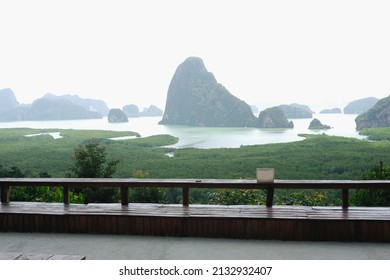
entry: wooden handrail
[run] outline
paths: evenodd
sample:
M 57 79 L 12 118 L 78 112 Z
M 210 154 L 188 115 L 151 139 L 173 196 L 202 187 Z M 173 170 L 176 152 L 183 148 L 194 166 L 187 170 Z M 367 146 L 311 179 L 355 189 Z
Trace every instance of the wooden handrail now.
M 211 188 L 246 189 L 263 189 L 267 190 L 266 207 L 272 207 L 274 194 L 274 189 L 338 189 L 342 190 L 342 207 L 348 209 L 349 189 L 390 189 L 390 181 L 386 180 L 287 180 L 276 180 L 272 183 L 258 183 L 254 180 L 222 179 L 224 180 L 214 179 L 142 179 L 128 178 L 124 179 L 120 178 L 0 178 L 1 196 L 1 203 L 9 203 L 10 199 L 9 194 L 12 186 L 38 186 L 59 187 L 63 187 L 63 198 L 64 204 L 69 204 L 69 188 L 76 187 L 116 187 L 120 188 L 122 205 L 128 205 L 128 188 L 139 187 L 153 187 L 176 188 L 182 188 L 183 192 L 183 206 L 189 206 L 189 188 Z

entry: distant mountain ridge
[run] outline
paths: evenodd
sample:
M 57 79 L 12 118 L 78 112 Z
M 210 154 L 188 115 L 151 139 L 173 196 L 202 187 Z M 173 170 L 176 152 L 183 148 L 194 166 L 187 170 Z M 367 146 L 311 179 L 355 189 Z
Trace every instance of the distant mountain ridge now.
M 160 124 L 168 124 L 198 126 L 221 127 L 252 127 L 256 126 L 257 119 L 253 114 L 250 106 L 230 93 L 223 85 L 219 84 L 212 73 L 207 71 L 202 59 L 197 57 L 189 57 L 182 63 L 177 68 L 169 86 L 164 114 Z
M 0 121 L 14 121 L 37 120 L 69 120 L 102 118 L 103 114 L 104 113 L 108 114 L 108 108 L 104 102 L 100 100 L 84 99 L 76 95 L 68 95 L 58 96 L 51 94 L 47 94 L 43 97 L 35 100 L 32 104 L 25 105 L 21 105 L 16 101 L 16 97 L 11 89 L 4 89 L 0 91 Z
M 366 98 L 355 100 L 349 103 L 344 109 L 344 114 L 361 114 L 366 112 L 370 109 L 377 103 L 379 99 L 374 97 L 368 97 Z
M 109 109 L 105 102 L 101 100 L 91 99 L 80 98 L 78 95 L 71 95 L 69 94 L 58 96 L 51 93 L 47 93 L 42 97 L 49 99 L 66 100 L 76 105 L 78 105 L 84 108 L 89 111 L 94 112 L 98 112 L 103 116 L 107 116 L 109 112 Z

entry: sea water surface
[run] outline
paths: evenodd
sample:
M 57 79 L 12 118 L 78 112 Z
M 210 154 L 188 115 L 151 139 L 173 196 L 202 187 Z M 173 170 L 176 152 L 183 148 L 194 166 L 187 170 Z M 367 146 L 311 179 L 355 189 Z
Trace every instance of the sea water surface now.
M 331 126 L 333 128 L 326 130 L 309 130 L 308 128 L 312 119 L 291 119 L 294 124 L 294 129 L 270 129 L 248 128 L 226 128 L 204 127 L 198 127 L 171 125 L 159 125 L 160 117 L 152 117 L 130 118 L 128 123 L 109 123 L 106 118 L 101 119 L 81 120 L 45 121 L 32 121 L 10 122 L 0 123 L 0 128 L 15 128 L 20 127 L 35 128 L 71 129 L 84 130 L 99 130 L 132 131 L 137 132 L 143 137 L 161 134 L 169 134 L 179 138 L 179 142 L 171 147 L 178 148 L 190 147 L 199 148 L 221 148 L 219 147 L 234 148 L 244 145 L 251 145 L 275 143 L 283 143 L 297 141 L 305 139 L 298 134 L 320 134 L 324 133 L 328 135 L 351 137 L 361 139 L 365 139 L 356 130 L 355 119 L 357 115 L 331 114 L 314 114 L 313 117 L 318 119 L 324 124 Z

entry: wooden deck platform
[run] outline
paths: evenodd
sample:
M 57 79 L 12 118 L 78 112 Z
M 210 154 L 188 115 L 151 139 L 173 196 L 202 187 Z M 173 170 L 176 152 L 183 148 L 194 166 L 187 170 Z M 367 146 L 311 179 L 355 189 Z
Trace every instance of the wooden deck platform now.
M 0 231 L 31 232 L 97 233 L 114 234 L 177 236 L 264 239 L 287 240 L 342 241 L 390 242 L 390 208 L 368 208 L 316 207 L 290 206 L 273 206 L 272 208 L 263 206 L 228 206 L 206 205 L 191 205 L 187 208 L 180 205 L 140 204 L 130 204 L 126 207 L 119 204 L 98 204 L 78 205 L 72 204 L 65 206 L 61 203 L 12 202 L 7 204 L 0 204 Z

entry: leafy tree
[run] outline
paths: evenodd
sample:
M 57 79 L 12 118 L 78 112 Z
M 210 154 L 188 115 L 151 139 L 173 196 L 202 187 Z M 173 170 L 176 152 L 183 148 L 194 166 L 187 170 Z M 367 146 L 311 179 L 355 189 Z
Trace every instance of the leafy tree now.
M 229 189 L 228 189 L 222 189 L 217 192 L 209 192 L 209 199 L 211 204 L 230 205 L 258 205 L 265 204 L 265 195 L 264 191 L 254 190 Z
M 91 141 L 89 144 L 83 145 L 77 147 L 74 152 L 75 161 L 74 165 L 73 170 L 77 178 L 111 178 L 114 173 L 119 162 L 119 159 L 112 159 L 108 161 L 106 157 L 106 148 L 95 141 Z
M 301 191 L 299 192 L 293 192 L 285 196 L 282 196 L 281 199 L 283 203 L 281 204 L 293 205 L 314 206 L 323 206 L 327 205 L 326 201 L 327 197 L 326 193 L 318 192 L 310 193 Z
M 390 206 L 390 189 L 360 189 L 355 192 L 355 196 L 353 198 L 353 203 L 358 206 Z M 362 180 L 390 180 L 390 167 L 385 167 L 381 160 L 378 165 L 374 166 L 370 171 L 362 175 Z
M 17 178 L 23 178 L 24 176 L 23 172 L 17 167 L 16 166 L 12 166 L 8 169 L 4 168 L 1 164 L 0 166 L 0 177 Z
M 164 203 L 166 202 L 167 192 L 165 188 L 146 187 L 143 187 L 139 188 L 131 188 L 129 192 L 129 202 L 146 203 Z M 149 177 L 149 173 L 146 171 L 140 170 L 138 170 L 133 173 L 133 177 L 136 178 L 145 178 Z
M 77 147 L 74 152 L 74 156 L 75 160 L 73 170 L 76 177 L 81 178 L 110 178 L 115 173 L 119 160 L 115 159 L 108 160 L 107 157 L 106 148 L 95 141 L 91 141 L 90 143 L 83 145 Z M 97 189 L 87 188 L 83 190 L 79 189 L 75 191 L 81 192 L 82 191 L 84 195 L 85 203 L 96 202 L 114 202 L 118 200 L 119 194 L 117 188 L 98 188 Z

